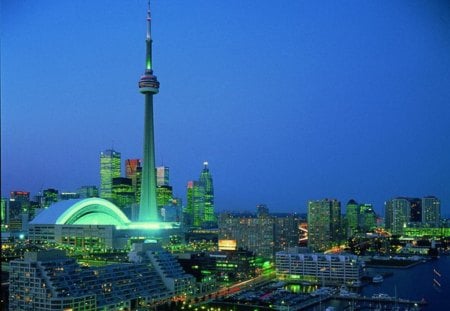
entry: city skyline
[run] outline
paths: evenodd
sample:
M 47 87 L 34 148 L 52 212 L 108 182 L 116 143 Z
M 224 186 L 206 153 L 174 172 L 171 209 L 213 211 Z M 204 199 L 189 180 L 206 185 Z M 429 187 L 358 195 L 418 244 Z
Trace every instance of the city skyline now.
M 199 1 L 186 6 L 181 2 L 153 1 L 152 6 L 155 69 L 162 87 L 155 104 L 156 165 L 169 165 L 175 194 L 185 198 L 186 183 L 197 175 L 203 161 L 209 161 L 214 178 L 216 210 L 254 210 L 257 203 L 266 203 L 271 211 L 306 212 L 308 199 L 336 198 L 344 204 L 352 198 L 361 203 L 373 203 L 378 214 L 383 211 L 382 202 L 396 196 L 421 197 L 434 194 L 442 201 L 442 215 L 450 214 L 450 189 L 450 106 L 450 10 L 440 2 L 314 4 L 289 1 L 281 5 L 266 1 L 243 3 L 239 2 Z M 137 78 L 142 73 L 144 36 L 146 0 L 129 3 L 61 3 L 54 1 L 44 3 L 3 1 L 2 32 L 2 197 L 14 190 L 36 191 L 53 187 L 62 190 L 73 190 L 83 185 L 100 184 L 98 158 L 100 152 L 112 146 L 123 155 L 121 159 L 142 158 L 142 98 L 137 89 Z

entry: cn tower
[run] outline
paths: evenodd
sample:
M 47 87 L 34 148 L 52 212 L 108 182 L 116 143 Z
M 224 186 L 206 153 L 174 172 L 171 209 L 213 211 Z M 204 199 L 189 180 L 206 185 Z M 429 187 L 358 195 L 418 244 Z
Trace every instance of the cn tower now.
M 145 71 L 139 81 L 139 90 L 145 97 L 144 139 L 143 165 L 142 169 L 141 194 L 139 214 L 139 222 L 155 222 L 159 221 L 158 217 L 156 199 L 156 187 L 155 164 L 154 130 L 153 113 L 153 95 L 157 94 L 159 90 L 159 83 L 156 76 L 153 74 L 152 65 L 152 50 L 151 27 L 151 21 L 150 2 L 149 2 L 147 14 L 146 58 L 146 64 Z

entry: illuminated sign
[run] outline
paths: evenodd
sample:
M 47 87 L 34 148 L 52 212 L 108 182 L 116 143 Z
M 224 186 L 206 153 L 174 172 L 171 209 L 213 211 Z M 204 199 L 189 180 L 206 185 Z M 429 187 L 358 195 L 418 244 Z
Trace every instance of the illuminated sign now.
M 218 242 L 218 246 L 219 250 L 235 250 L 237 249 L 237 245 L 236 240 L 219 240 Z

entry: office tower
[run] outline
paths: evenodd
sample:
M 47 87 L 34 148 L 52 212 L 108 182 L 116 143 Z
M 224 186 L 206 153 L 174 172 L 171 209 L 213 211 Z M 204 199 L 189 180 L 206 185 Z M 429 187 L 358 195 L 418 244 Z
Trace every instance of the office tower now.
M 135 194 L 135 200 L 134 202 L 139 204 L 140 203 L 141 187 L 142 168 L 140 159 L 127 159 L 125 162 L 125 167 L 126 177 L 132 180 L 132 187 Z
M 252 216 L 242 216 L 225 213 L 218 216 L 218 227 L 219 231 L 218 236 L 219 240 L 235 240 L 238 249 L 240 248 L 254 252 L 256 256 L 272 259 L 274 256 L 274 233 L 274 218 L 272 217 L 263 215 L 258 217 Z
M 100 192 L 100 197 L 108 200 L 112 200 L 112 182 L 113 178 L 121 176 L 121 155 L 119 152 L 109 149 L 101 152 L 100 157 L 100 175 L 101 179 Z
M 30 193 L 26 191 L 10 191 L 9 208 L 9 230 L 13 231 L 18 230 L 22 230 L 22 224 L 28 221 L 29 212 L 30 206 Z
M 171 186 L 167 185 L 161 185 L 156 188 L 158 210 L 166 206 L 171 205 L 173 198 L 173 191 Z
M 257 211 L 256 213 L 258 217 L 261 216 L 269 216 L 269 210 L 266 204 L 258 204 L 256 207 Z
M 97 197 L 99 196 L 99 192 L 97 187 L 95 186 L 81 186 L 77 191 L 79 198 L 90 198 Z
M 214 192 L 212 176 L 209 170 L 208 166 L 208 162 L 204 162 L 204 167 L 200 175 L 199 181 L 199 185 L 204 188 L 204 212 L 202 222 L 205 223 L 211 223 L 215 222 L 214 207 Z
M 440 200 L 437 198 L 433 196 L 427 196 L 423 198 L 422 199 L 422 223 L 425 225 L 432 227 L 438 227 L 440 224 Z
M 153 95 L 158 93 L 160 84 L 157 80 L 157 77 L 153 75 L 151 25 L 151 14 L 149 6 L 147 13 L 147 25 L 146 48 L 146 66 L 145 71 L 139 81 L 139 90 L 145 97 L 144 135 L 144 141 L 142 177 L 141 190 L 139 217 L 139 221 L 158 221 L 156 198 L 155 154 L 154 141 L 153 104 Z
M 312 201 L 308 202 L 308 247 L 315 251 L 323 251 L 340 241 L 340 217 L 341 211 L 340 202 L 334 199 L 333 200 L 326 199 L 322 200 Z
M 43 208 L 47 208 L 48 207 L 52 204 L 58 202 L 59 192 L 58 190 L 51 188 L 50 188 L 42 191 L 41 203 L 41 207 Z
M 130 209 L 135 200 L 135 194 L 133 190 L 132 181 L 130 178 L 120 177 L 115 177 L 112 181 L 112 202 L 116 205 L 123 211 L 125 212 L 125 208 Z M 130 213 L 127 211 L 125 214 L 129 215 Z
M 211 227 L 215 225 L 216 221 L 214 213 L 214 193 L 212 176 L 209 170 L 207 162 L 204 162 L 204 167 L 201 173 L 198 181 L 189 181 L 187 187 L 187 203 L 184 213 L 184 221 L 186 226 L 201 227 Z
M 377 217 L 372 205 L 373 204 L 361 204 L 360 207 L 359 227 L 360 227 L 362 232 L 367 232 L 371 231 L 377 227 L 376 221 Z
M 204 188 L 196 181 L 189 181 L 187 185 L 187 198 L 186 207 L 184 212 L 185 216 L 184 218 L 186 226 L 191 227 L 199 227 L 202 225 L 202 221 L 204 212 Z
M 408 199 L 410 203 L 410 219 L 409 221 L 413 223 L 421 223 L 422 221 L 422 200 L 419 198 L 408 198 Z
M 299 216 L 295 214 L 289 215 L 281 215 L 273 216 L 274 222 L 274 245 L 275 251 L 285 250 L 291 247 L 299 246 L 300 232 L 299 226 L 302 221 Z M 263 213 L 259 215 L 269 215 L 264 213 Z
M 357 233 L 359 229 L 360 207 L 360 205 L 354 200 L 352 199 L 347 203 L 346 208 L 347 232 L 347 237 L 350 237 Z
M 2 232 L 4 228 L 4 227 L 8 222 L 8 211 L 9 207 L 7 205 L 8 201 L 7 199 L 2 197 L 0 203 L 0 221 Z
M 402 234 L 404 228 L 406 227 L 410 220 L 411 210 L 411 204 L 408 198 L 398 197 L 385 202 L 385 228 L 393 234 L 395 235 Z
M 160 167 L 156 167 L 156 179 L 157 177 L 156 185 L 159 186 L 168 186 L 169 184 L 169 167 L 163 166 L 158 166 Z

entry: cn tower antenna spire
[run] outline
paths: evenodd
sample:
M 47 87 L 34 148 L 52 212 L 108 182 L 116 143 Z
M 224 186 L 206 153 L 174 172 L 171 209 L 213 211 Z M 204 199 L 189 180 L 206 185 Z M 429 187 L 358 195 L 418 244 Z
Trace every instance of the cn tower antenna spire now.
M 150 4 L 150 0 L 148 2 L 147 19 L 147 41 L 151 41 L 151 15 Z

